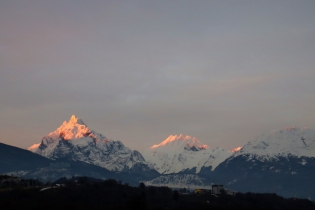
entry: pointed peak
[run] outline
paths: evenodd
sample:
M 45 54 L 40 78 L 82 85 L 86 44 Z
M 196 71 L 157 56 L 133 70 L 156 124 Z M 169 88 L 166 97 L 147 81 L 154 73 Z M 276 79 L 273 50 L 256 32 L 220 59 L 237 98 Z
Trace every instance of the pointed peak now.
M 79 118 L 74 115 L 72 115 L 70 119 L 70 121 L 75 121 Z
M 72 115 L 69 121 L 70 124 L 78 124 L 85 125 L 83 121 L 81 121 L 83 120 L 74 115 Z

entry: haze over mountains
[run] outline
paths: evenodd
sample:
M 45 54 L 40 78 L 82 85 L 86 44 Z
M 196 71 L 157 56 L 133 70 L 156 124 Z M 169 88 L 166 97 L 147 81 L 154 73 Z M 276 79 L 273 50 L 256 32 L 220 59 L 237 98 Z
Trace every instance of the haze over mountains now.
M 232 151 L 227 151 L 221 148 L 212 148 L 196 138 L 182 135 L 171 135 L 159 144 L 154 145 L 141 153 L 135 150 L 131 150 L 120 141 L 111 140 L 87 127 L 83 120 L 73 115 L 68 122 L 64 122 L 59 128 L 43 137 L 41 142 L 28 148 L 35 154 L 16 148 L 0 145 L 6 153 L 2 153 L 2 161 L 0 162 L 2 169 L 1 173 L 11 173 L 24 176 L 41 178 L 45 180 L 53 180 L 62 176 L 83 175 L 87 174 L 99 178 L 105 178 L 114 177 L 134 184 L 140 181 L 144 181 L 149 185 L 166 185 L 174 187 L 183 187 L 187 186 L 195 188 L 209 186 L 215 183 L 222 184 L 231 189 L 242 192 L 248 191 L 277 193 L 286 196 L 294 196 L 315 199 L 315 131 L 308 128 L 297 128 L 291 127 L 266 133 L 249 142 L 242 147 L 237 148 Z M 14 168 L 11 162 L 18 162 L 19 156 L 25 159 L 39 160 L 39 164 L 26 168 L 17 164 Z M 14 153 L 18 155 L 13 158 Z

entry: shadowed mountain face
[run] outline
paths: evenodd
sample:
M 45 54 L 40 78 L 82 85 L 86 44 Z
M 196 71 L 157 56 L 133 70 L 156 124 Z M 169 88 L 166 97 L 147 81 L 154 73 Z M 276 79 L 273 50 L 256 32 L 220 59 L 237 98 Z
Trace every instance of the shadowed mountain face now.
M 16 171 L 26 170 L 34 170 L 38 168 L 44 167 L 48 165 L 53 161 L 39 155 L 26 150 L 0 143 L 0 173 L 4 173 Z

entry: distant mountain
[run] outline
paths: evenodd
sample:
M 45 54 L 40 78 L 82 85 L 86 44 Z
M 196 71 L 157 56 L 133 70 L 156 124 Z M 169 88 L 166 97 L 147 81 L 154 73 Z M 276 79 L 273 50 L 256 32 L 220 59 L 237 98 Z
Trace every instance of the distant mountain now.
M 201 169 L 204 170 L 213 170 L 222 162 L 233 153 L 228 152 L 221 148 L 210 149 L 208 145 L 201 144 L 199 140 L 195 138 L 188 136 L 183 136 L 181 133 L 179 136 L 175 135 L 175 136 L 172 135 L 158 145 L 154 145 L 150 148 L 142 152 L 146 160 L 154 165 L 155 169 L 162 174 L 183 173 L 199 173 Z
M 276 161 L 280 157 L 287 157 L 291 156 L 300 157 L 315 157 L 315 130 L 307 128 L 303 128 L 287 127 L 286 129 L 276 130 L 269 133 L 265 133 L 257 138 L 253 141 L 248 142 L 244 147 L 233 155 L 233 157 L 242 156 L 248 156 L 248 159 L 255 158 L 262 161 Z
M 104 136 L 88 128 L 86 124 L 79 118 L 73 115 L 68 122 L 65 121 L 58 129 L 44 137 L 39 145 L 34 145 L 28 148 L 38 154 L 56 161 L 61 158 L 71 160 L 81 161 L 99 166 L 107 169 L 111 171 L 142 172 L 158 174 L 151 165 L 147 163 L 141 154 L 137 150 L 132 151 L 121 142 L 108 139 Z
M 213 176 L 220 177 L 220 181 L 225 184 L 230 188 L 243 192 L 249 191 L 256 192 L 264 192 L 277 193 L 284 196 L 294 196 L 315 199 L 315 130 L 304 128 L 286 128 L 261 135 L 253 141 L 248 142 L 245 146 L 223 162 L 215 169 Z

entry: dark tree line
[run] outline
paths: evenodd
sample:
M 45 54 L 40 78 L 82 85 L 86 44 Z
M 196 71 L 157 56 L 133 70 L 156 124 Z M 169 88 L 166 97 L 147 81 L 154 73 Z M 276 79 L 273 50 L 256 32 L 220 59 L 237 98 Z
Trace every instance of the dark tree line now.
M 167 187 L 159 187 L 147 186 L 143 183 L 139 183 L 139 186 L 133 187 L 126 183 L 112 179 L 105 180 L 101 180 L 88 177 L 73 177 L 69 179 L 65 178 L 61 178 L 54 183 L 52 183 L 43 191 L 39 191 L 45 187 L 20 187 L 7 190 L 4 187 L 0 192 L 0 199 L 1 209 L 66 209 L 150 209 L 186 209 L 184 210 L 196 209 L 275 209 L 279 210 L 284 209 L 315 209 L 315 203 L 306 199 L 293 199 L 295 198 L 286 199 L 275 194 L 238 193 L 234 196 L 223 194 L 214 197 L 211 193 L 197 194 L 181 194 L 182 190 L 173 190 Z

